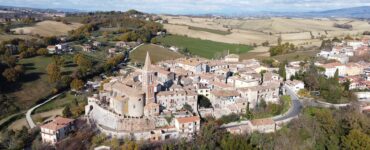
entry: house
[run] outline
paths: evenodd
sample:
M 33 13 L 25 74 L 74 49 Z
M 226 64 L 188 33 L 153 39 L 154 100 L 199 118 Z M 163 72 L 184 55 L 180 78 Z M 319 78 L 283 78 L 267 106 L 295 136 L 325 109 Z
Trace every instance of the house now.
M 92 46 L 88 44 L 84 44 L 82 47 L 83 51 L 87 52 L 91 52 L 93 50 Z
M 362 46 L 365 44 L 361 41 L 357 41 L 356 40 L 352 41 L 347 41 L 347 45 L 350 46 L 351 46 L 355 49 L 357 49 L 357 48 Z
M 279 97 L 280 83 L 278 82 L 271 82 L 270 84 L 266 85 L 261 85 L 250 87 L 242 88 L 238 88 L 237 91 L 241 94 L 241 98 L 244 99 L 246 99 L 250 104 L 250 108 L 253 108 L 263 100 L 267 103 L 272 102 L 270 103 L 275 103 L 279 102 Z
M 53 54 L 57 53 L 57 47 L 53 45 L 49 45 L 48 47 L 47 45 L 47 49 L 49 54 Z
M 239 55 L 235 54 L 230 54 L 226 56 L 225 57 L 225 61 L 228 62 L 239 62 Z
M 196 134 L 200 129 L 200 117 L 198 116 L 193 116 L 189 117 L 183 117 L 175 118 L 175 126 L 179 133 L 185 137 L 190 137 L 192 135 Z
M 101 42 L 95 41 L 93 42 L 93 46 L 98 47 L 100 47 L 102 45 Z
M 280 77 L 280 75 L 276 73 L 271 72 L 267 72 L 263 74 L 263 84 L 264 84 L 268 85 L 269 83 L 278 81 L 282 80 Z
M 124 48 L 124 47 L 128 46 L 126 42 L 122 41 L 120 41 L 116 43 L 115 46 L 118 47 Z
M 304 89 L 304 83 L 302 81 L 296 80 L 290 81 L 292 80 L 287 80 L 285 83 L 287 87 L 288 85 L 289 89 L 291 89 L 293 92 L 298 93 L 299 90 Z
M 41 135 L 43 143 L 48 143 L 53 145 L 54 144 L 60 141 L 68 136 L 68 134 L 75 130 L 75 126 L 74 124 L 75 120 L 61 117 L 58 117 L 53 120 L 53 121 L 43 125 L 40 127 L 41 131 Z
M 188 59 L 180 59 L 178 63 L 178 66 L 181 67 L 186 70 L 189 71 L 194 72 L 192 73 L 197 73 L 206 72 L 207 65 L 204 62 L 204 61 L 199 58 L 190 58 Z
M 115 48 L 109 48 L 108 51 L 109 54 L 113 54 L 117 52 L 117 49 Z
M 55 45 L 59 51 L 60 50 L 63 51 L 67 51 L 68 45 L 67 43 L 63 43 Z
M 234 104 L 239 97 L 240 99 L 240 93 L 238 91 L 234 90 L 230 90 L 222 89 L 223 90 L 219 89 L 221 90 L 212 90 L 210 93 L 210 100 L 214 108 L 222 108 L 226 107 L 231 104 Z
M 347 72 L 346 69 L 347 69 L 346 66 L 341 64 L 342 63 L 336 62 L 332 62 L 334 63 L 322 64 L 318 65 L 322 67 L 325 69 L 324 75 L 327 77 L 334 77 L 334 75 L 336 71 L 337 69 L 338 71 L 338 75 L 341 76 L 345 76 Z
M 344 54 L 334 54 L 336 55 L 331 55 L 326 59 L 332 60 L 336 60 L 343 64 L 344 64 L 348 63 L 349 59 L 349 56 Z
M 349 63 L 347 64 L 346 65 L 346 75 L 349 76 L 359 75 L 363 73 L 364 67 L 363 65 L 356 63 Z
M 18 46 L 17 46 L 13 44 L 6 44 L 5 47 L 11 54 L 15 54 L 18 53 Z

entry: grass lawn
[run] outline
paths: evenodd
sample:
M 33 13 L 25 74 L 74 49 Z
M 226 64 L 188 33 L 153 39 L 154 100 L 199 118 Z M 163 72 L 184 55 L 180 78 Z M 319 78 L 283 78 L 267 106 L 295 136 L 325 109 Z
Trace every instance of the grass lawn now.
M 132 62 L 135 62 L 144 63 L 147 51 L 149 51 L 150 56 L 152 63 L 155 63 L 160 61 L 174 59 L 182 57 L 183 55 L 180 54 L 172 51 L 166 48 L 161 47 L 156 45 L 151 44 L 147 44 L 139 47 L 135 50 L 130 53 L 130 58 Z
M 224 43 L 211 41 L 209 40 L 203 40 L 195 38 L 191 38 L 183 36 L 175 35 L 170 35 L 163 38 L 159 38 L 159 40 L 163 45 L 167 45 L 174 46 L 181 48 L 186 48 L 193 54 L 202 57 L 210 59 L 215 57 L 215 55 L 219 54 L 228 50 L 232 53 L 241 54 L 249 51 L 252 50 L 252 47 L 247 45 L 233 44 Z
M 30 58 L 22 59 L 17 63 L 24 65 L 25 73 L 20 79 L 21 83 L 17 85 L 13 85 L 10 89 L 15 89 L 15 91 L 9 94 L 14 97 L 17 101 L 21 108 L 27 108 L 32 105 L 40 99 L 45 97 L 51 94 L 52 90 L 52 85 L 48 81 L 46 70 L 47 66 L 51 61 L 52 57 L 39 56 Z M 63 74 L 70 74 L 76 66 L 72 62 L 73 55 L 66 55 L 62 57 L 65 59 L 65 67 L 62 68 Z
M 40 107 L 35 110 L 35 113 L 38 113 L 47 111 L 59 108 L 62 108 L 66 106 L 67 105 L 72 105 L 74 103 L 74 99 L 76 99 L 78 103 L 83 103 L 86 97 L 85 95 L 75 95 L 69 92 L 63 94 L 54 100 L 51 101 Z
M 32 39 L 39 39 L 39 38 L 28 35 L 21 35 L 5 34 L 0 34 L 0 42 L 3 41 L 14 39 L 16 39 L 16 38 L 29 40 Z
M 214 29 L 205 28 L 190 26 L 189 25 L 188 29 L 199 31 L 203 31 L 212 33 L 216 34 L 225 35 L 231 34 L 231 32 L 229 31 L 218 30 Z
M 280 55 L 275 56 L 271 57 L 281 62 L 286 60 L 291 61 L 296 61 L 303 60 L 307 59 L 308 61 L 311 57 L 315 57 L 316 55 L 319 51 L 317 50 L 311 50 L 307 51 L 299 51 L 292 53 L 291 53 Z

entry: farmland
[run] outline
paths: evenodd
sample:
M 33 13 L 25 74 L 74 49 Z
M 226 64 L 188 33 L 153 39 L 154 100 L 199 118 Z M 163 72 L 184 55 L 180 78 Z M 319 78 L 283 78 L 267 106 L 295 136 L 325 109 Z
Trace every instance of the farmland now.
M 227 50 L 230 50 L 230 54 L 231 53 L 241 54 L 249 51 L 253 49 L 252 48 L 251 46 L 236 44 L 232 44 L 217 42 L 212 41 L 208 40 L 204 40 L 195 38 L 191 38 L 183 36 L 175 35 L 170 35 L 163 38 L 160 38 L 159 41 L 164 45 L 175 46 L 181 48 L 187 48 L 190 52 L 191 54 L 206 58 L 213 58 L 221 53 L 227 52 Z
M 216 34 L 225 35 L 231 34 L 231 33 L 230 31 L 226 31 L 213 29 L 206 28 L 196 27 L 190 26 L 188 27 L 190 30 L 203 31 L 208 32 Z
M 149 51 L 152 63 L 156 63 L 156 62 L 165 60 L 174 59 L 182 57 L 182 55 L 178 53 L 172 51 L 166 48 L 161 47 L 156 45 L 148 44 L 139 47 L 130 54 L 130 58 L 132 62 L 141 63 L 143 63 L 145 59 L 146 53 L 147 52 Z
M 368 30 L 370 26 L 367 21 L 352 19 L 345 19 L 339 18 L 335 19 L 315 18 L 281 18 L 277 17 L 271 18 L 237 19 L 208 18 L 200 17 L 175 16 L 162 16 L 163 18 L 168 19 L 168 24 L 163 25 L 171 34 L 184 35 L 195 38 L 198 38 L 220 42 L 240 44 L 246 44 L 250 45 L 254 43 L 259 44 L 268 40 L 270 44 L 276 44 L 277 38 L 281 36 L 284 43 L 285 42 L 290 42 L 302 46 L 314 45 L 318 46 L 321 37 L 326 37 L 330 38 L 335 37 L 343 37 L 347 35 L 356 36 L 360 35 L 364 31 Z M 333 26 L 335 23 L 340 24 L 348 24 L 354 27 L 351 29 L 338 28 Z M 213 31 L 230 31 L 230 33 L 223 35 L 207 31 L 207 29 Z M 193 30 L 197 28 L 200 30 Z
M 35 24 L 35 25 L 28 27 L 24 27 L 12 29 L 12 31 L 14 31 L 18 34 L 22 34 L 35 35 L 37 34 L 43 36 L 56 36 L 65 35 L 69 32 L 68 31 L 76 29 L 82 25 L 83 24 L 77 23 L 75 23 L 65 24 L 61 22 L 51 21 L 43 21 L 41 22 Z

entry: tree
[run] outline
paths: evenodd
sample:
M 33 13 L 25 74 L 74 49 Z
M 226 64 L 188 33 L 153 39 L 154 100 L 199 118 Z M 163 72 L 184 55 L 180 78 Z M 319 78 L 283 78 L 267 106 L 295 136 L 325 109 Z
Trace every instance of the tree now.
M 48 45 L 54 45 L 58 43 L 58 41 L 56 37 L 54 36 L 50 37 L 46 37 L 44 38 L 44 42 Z
M 282 37 L 280 35 L 277 40 L 279 47 L 281 45 L 282 41 Z
M 112 148 L 113 149 L 118 149 L 120 144 L 119 140 L 116 138 L 112 138 L 110 144 L 110 145 Z
M 5 63 L 8 67 L 12 67 L 16 65 L 16 62 L 17 60 L 15 56 L 7 55 L 2 55 L 2 59 L 3 63 Z
M 72 111 L 71 113 L 70 106 L 69 105 L 65 106 L 65 107 L 62 113 L 63 113 L 63 116 L 68 118 L 72 116 Z
M 7 70 L 6 68 L 2 74 L 6 79 L 8 82 L 16 82 L 19 77 L 19 73 L 16 69 L 12 68 L 7 68 Z
M 266 41 L 262 43 L 262 46 L 266 46 L 264 47 L 269 46 L 269 42 L 267 41 Z
M 48 50 L 45 48 L 41 48 L 37 50 L 37 54 L 40 55 L 48 55 Z
M 193 112 L 193 110 L 191 106 L 188 104 L 186 102 L 183 106 L 183 109 L 187 110 L 191 112 Z
M 52 63 L 55 64 L 60 67 L 63 67 L 65 61 L 62 57 L 58 56 L 53 56 L 52 59 Z
M 138 150 L 139 148 L 139 146 L 136 142 L 132 141 L 129 141 L 125 142 L 122 146 L 122 150 Z
M 370 136 L 364 133 L 360 130 L 359 129 L 355 129 L 350 131 L 349 135 L 348 135 L 343 138 L 343 142 L 342 145 L 343 149 L 352 150 L 366 149 L 370 149 Z
M 93 65 L 91 61 L 92 60 L 90 60 L 85 57 L 80 57 L 77 62 L 77 63 L 79 67 L 82 72 L 82 73 L 86 73 L 88 71 L 92 69 L 92 65 Z
M 334 81 L 338 82 L 339 80 L 339 71 L 340 70 L 336 69 L 333 79 L 334 79 Z
M 48 65 L 47 68 L 48 80 L 50 83 L 54 83 L 60 80 L 61 78 L 61 70 L 60 66 L 56 65 L 58 64 L 52 63 Z
M 283 77 L 284 81 L 286 81 L 286 67 L 285 69 L 286 62 L 283 63 L 282 62 L 279 66 L 279 68 L 278 72 L 281 77 Z
M 77 79 L 73 79 L 70 85 L 71 89 L 78 91 L 79 90 L 84 86 L 84 82 L 83 81 L 76 78 Z
M 152 38 L 151 41 L 152 44 L 157 44 L 158 42 L 157 38 Z
M 202 95 L 199 95 L 198 97 L 198 101 L 199 107 L 210 108 L 212 108 L 212 105 L 209 99 L 206 97 Z
M 259 108 L 265 109 L 267 106 L 267 105 L 266 101 L 262 98 L 259 103 Z

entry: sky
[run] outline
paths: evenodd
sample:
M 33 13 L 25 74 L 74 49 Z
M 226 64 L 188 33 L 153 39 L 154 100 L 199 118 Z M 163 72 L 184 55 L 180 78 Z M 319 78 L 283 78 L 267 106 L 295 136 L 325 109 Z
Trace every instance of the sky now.
M 370 6 L 370 0 L 0 0 L 0 5 L 11 6 L 31 7 L 38 8 L 53 8 L 76 9 L 86 11 L 94 11 L 98 10 L 103 11 L 109 11 L 113 10 L 118 11 L 125 11 L 130 9 L 134 9 L 145 12 L 150 13 L 181 14 L 237 14 L 249 12 L 263 12 L 267 11 L 278 12 L 297 12 L 318 11 L 352 7 L 363 6 Z

